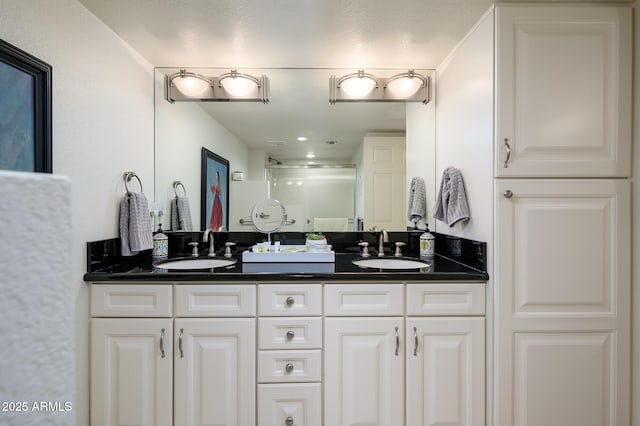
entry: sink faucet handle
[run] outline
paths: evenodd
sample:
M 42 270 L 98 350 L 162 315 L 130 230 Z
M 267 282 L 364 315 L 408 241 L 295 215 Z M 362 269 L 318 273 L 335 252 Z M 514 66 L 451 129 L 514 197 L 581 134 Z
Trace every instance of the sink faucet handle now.
M 405 245 L 405 243 L 403 242 L 395 242 L 396 249 L 395 252 L 394 256 L 397 257 L 402 257 L 401 247 Z
M 232 257 L 231 248 L 233 246 L 237 244 L 234 242 L 226 242 L 225 245 L 225 251 L 224 256 L 228 258 Z
M 370 256 L 368 248 L 369 244 L 368 242 L 364 241 L 360 242 L 359 241 L 358 245 L 363 247 L 362 253 L 361 256 L 364 257 L 368 257 Z
M 192 246 L 192 252 L 191 256 L 193 257 L 197 257 L 199 256 L 198 249 L 198 242 L 191 242 L 187 244 L 190 246 Z

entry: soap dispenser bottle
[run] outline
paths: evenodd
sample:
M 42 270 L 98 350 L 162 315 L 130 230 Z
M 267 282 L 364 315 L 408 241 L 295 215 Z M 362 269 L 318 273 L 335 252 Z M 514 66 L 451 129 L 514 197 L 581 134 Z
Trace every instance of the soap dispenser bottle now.
M 421 258 L 430 258 L 434 256 L 435 242 L 435 238 L 429 231 L 427 227 L 424 233 L 420 235 L 419 239 L 420 255 Z
M 160 223 L 158 227 L 158 231 L 153 237 L 153 241 L 152 260 L 163 260 L 168 258 L 168 239 L 167 235 L 163 233 L 161 227 Z

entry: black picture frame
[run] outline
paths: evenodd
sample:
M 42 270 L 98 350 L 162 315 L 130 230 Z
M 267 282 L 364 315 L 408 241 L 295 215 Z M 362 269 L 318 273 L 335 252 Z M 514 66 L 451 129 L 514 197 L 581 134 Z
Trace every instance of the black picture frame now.
M 202 146 L 201 161 L 201 230 L 210 229 L 217 231 L 229 229 L 229 161 Z
M 0 38 L 0 91 L 3 95 L 0 101 L 0 110 L 6 118 L 8 111 L 15 116 L 5 122 L 5 126 L 0 125 L 0 158 L 5 158 L 6 164 L 0 162 L 0 169 L 52 173 L 52 67 L 48 64 Z M 24 81 L 33 81 L 24 85 L 28 89 L 14 96 L 7 96 L 9 89 L 13 88 L 12 83 L 8 79 L 9 72 L 13 76 L 22 76 Z M 33 136 L 30 128 L 23 139 L 14 136 L 21 131 L 15 129 L 20 123 L 33 124 Z M 12 153 L 20 152 L 24 154 L 21 159 L 19 155 L 8 155 Z M 33 156 L 31 159 L 31 149 L 33 149 Z

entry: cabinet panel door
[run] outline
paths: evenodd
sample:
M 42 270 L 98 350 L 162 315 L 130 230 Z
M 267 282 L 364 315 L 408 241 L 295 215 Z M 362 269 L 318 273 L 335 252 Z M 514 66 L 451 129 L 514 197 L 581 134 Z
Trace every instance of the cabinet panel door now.
M 91 345 L 91 425 L 120 426 L 130 425 L 153 426 L 172 426 L 172 420 L 172 319 L 92 319 Z
M 598 424 L 608 426 L 628 424 L 630 361 L 630 188 L 627 180 L 506 180 L 496 182 L 496 194 L 510 194 L 510 198 L 500 195 L 496 202 L 496 257 L 500 262 L 494 272 L 497 303 L 496 308 L 495 363 L 498 367 L 495 379 L 496 425 Z M 585 423 L 585 412 L 589 412 L 589 422 Z M 561 397 L 565 391 L 571 396 Z
M 496 75 L 497 91 L 496 176 L 565 177 L 589 177 L 630 176 L 631 124 L 631 9 L 627 7 L 513 7 L 497 7 L 496 45 L 497 65 Z M 508 167 L 504 167 L 507 156 L 506 140 L 510 147 Z
M 255 389 L 256 383 L 255 358 L 256 348 L 255 319 L 250 318 L 228 319 L 187 319 L 177 318 L 175 322 L 175 391 L 174 396 L 175 424 L 185 426 L 215 425 L 224 426 L 253 426 L 255 422 Z
M 325 318 L 325 362 L 324 366 L 325 378 L 325 425 L 340 426 L 396 426 L 404 424 L 404 351 L 403 338 L 404 322 L 403 318 Z
M 485 318 L 411 318 L 407 319 L 406 340 L 406 407 L 407 425 L 416 426 L 436 426 L 440 425 L 463 426 L 481 426 L 485 424 Z

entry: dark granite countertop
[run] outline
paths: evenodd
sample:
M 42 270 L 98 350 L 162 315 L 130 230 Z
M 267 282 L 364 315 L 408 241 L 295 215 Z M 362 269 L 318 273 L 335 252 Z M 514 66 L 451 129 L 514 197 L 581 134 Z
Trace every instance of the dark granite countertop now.
M 238 242 L 238 247 L 232 256 L 239 261 L 234 265 L 205 270 L 169 270 L 156 268 L 152 262 L 150 250 L 128 258 L 119 255 L 119 238 L 88 243 L 87 272 L 83 279 L 88 282 L 103 281 L 167 281 L 204 282 L 227 281 L 277 281 L 306 280 L 325 281 L 332 280 L 369 281 L 373 280 L 416 281 L 487 281 L 489 277 L 486 271 L 486 243 L 451 237 L 436 233 L 436 254 L 429 262 L 429 268 L 406 270 L 385 270 L 377 268 L 363 268 L 355 265 L 351 262 L 361 258 L 357 241 L 369 241 L 374 246 L 376 234 L 364 232 L 354 233 L 332 233 L 327 236 L 336 251 L 335 263 L 243 263 L 241 253 L 257 241 L 261 241 L 261 235 L 250 233 L 216 233 L 217 244 L 223 245 L 226 240 Z M 391 241 L 402 241 L 406 243 L 406 258 L 417 259 L 419 232 L 390 232 Z M 180 251 L 168 253 L 170 258 L 184 258 L 184 249 L 192 241 L 198 241 L 199 234 L 176 233 L 169 235 L 170 247 L 177 247 Z M 278 237 L 281 241 L 299 243 L 300 235 L 281 233 Z M 385 257 L 393 257 L 389 251 Z M 377 257 L 374 251 L 370 258 Z M 219 252 L 218 258 L 223 258 Z
M 435 255 L 430 263 L 434 266 L 416 270 L 384 270 L 377 268 L 363 268 L 352 264 L 353 260 L 360 259 L 360 255 L 346 254 L 336 254 L 335 263 L 243 263 L 240 259 L 235 265 L 205 270 L 170 270 L 156 268 L 149 259 L 136 263 L 115 265 L 85 274 L 85 281 L 191 281 L 269 281 L 298 280 L 303 279 L 324 281 L 329 280 L 391 280 L 412 281 L 445 280 L 486 281 L 488 277 L 487 273 L 470 267 L 447 257 Z

